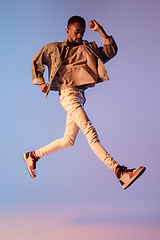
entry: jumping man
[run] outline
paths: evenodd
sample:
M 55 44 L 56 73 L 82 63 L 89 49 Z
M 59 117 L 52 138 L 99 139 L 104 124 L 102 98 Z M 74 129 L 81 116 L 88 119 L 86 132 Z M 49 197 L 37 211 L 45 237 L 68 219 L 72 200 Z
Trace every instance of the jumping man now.
M 84 109 L 84 105 L 86 100 L 85 95 L 85 90 L 89 88 L 95 87 L 96 84 L 109 80 L 104 64 L 116 55 L 118 48 L 112 36 L 108 36 L 101 25 L 94 20 L 91 20 L 88 25 L 91 30 L 99 33 L 102 39 L 103 47 L 98 47 L 95 42 L 89 42 L 82 39 L 85 32 L 86 24 L 84 18 L 77 16 L 73 16 L 68 21 L 66 32 L 67 32 L 68 38 L 62 42 L 55 42 L 45 45 L 32 59 L 31 65 L 33 84 L 39 85 L 41 91 L 47 95 L 51 91 L 59 91 L 60 101 L 61 104 L 67 113 L 66 124 L 64 136 L 37 150 L 23 154 L 23 157 L 27 165 L 30 175 L 34 178 L 36 177 L 36 163 L 42 157 L 55 152 L 59 150 L 73 146 L 78 133 L 79 129 L 83 132 L 92 150 L 99 159 L 110 169 L 114 172 L 122 186 L 124 190 L 131 185 L 136 179 L 142 175 L 146 168 L 141 166 L 142 167 L 132 169 L 119 165 L 105 149 L 101 144 L 96 131 L 86 113 Z M 45 82 L 43 75 L 45 69 L 44 65 L 48 66 L 49 74 L 49 84 Z

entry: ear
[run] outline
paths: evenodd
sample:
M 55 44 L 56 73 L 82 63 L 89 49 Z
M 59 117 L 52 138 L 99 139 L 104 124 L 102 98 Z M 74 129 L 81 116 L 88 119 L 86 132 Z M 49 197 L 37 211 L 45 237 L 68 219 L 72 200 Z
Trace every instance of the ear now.
M 67 35 L 69 31 L 69 28 L 67 28 L 66 31 Z

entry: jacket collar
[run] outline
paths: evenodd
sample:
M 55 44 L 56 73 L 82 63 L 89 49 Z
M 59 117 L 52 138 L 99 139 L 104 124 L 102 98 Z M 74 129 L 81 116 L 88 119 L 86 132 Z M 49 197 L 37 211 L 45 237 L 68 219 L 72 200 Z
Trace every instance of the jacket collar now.
M 62 42 L 62 46 L 67 46 L 67 39 Z

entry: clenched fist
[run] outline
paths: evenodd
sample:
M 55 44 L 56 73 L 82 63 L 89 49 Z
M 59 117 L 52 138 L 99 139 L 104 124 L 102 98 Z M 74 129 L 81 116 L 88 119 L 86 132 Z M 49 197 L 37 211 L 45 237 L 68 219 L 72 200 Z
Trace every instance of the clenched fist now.
M 40 88 L 43 93 L 46 93 L 48 88 L 48 83 L 44 83 L 44 84 L 39 85 Z
M 100 29 L 100 26 L 95 20 L 91 20 L 90 22 L 89 20 L 88 26 L 91 30 L 95 31 L 99 31 L 97 30 Z

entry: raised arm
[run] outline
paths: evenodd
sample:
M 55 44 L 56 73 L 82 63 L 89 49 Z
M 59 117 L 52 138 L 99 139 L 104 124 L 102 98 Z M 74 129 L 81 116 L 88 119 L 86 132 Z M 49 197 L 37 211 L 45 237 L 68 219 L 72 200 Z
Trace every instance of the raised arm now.
M 101 25 L 95 20 L 91 20 L 88 25 L 89 28 L 93 31 L 97 31 L 100 35 L 102 39 L 103 47 L 99 47 L 100 55 L 101 55 L 101 59 L 103 62 L 104 63 L 108 61 L 112 58 L 117 54 L 118 48 L 116 43 L 112 36 L 109 36 L 105 31 Z

